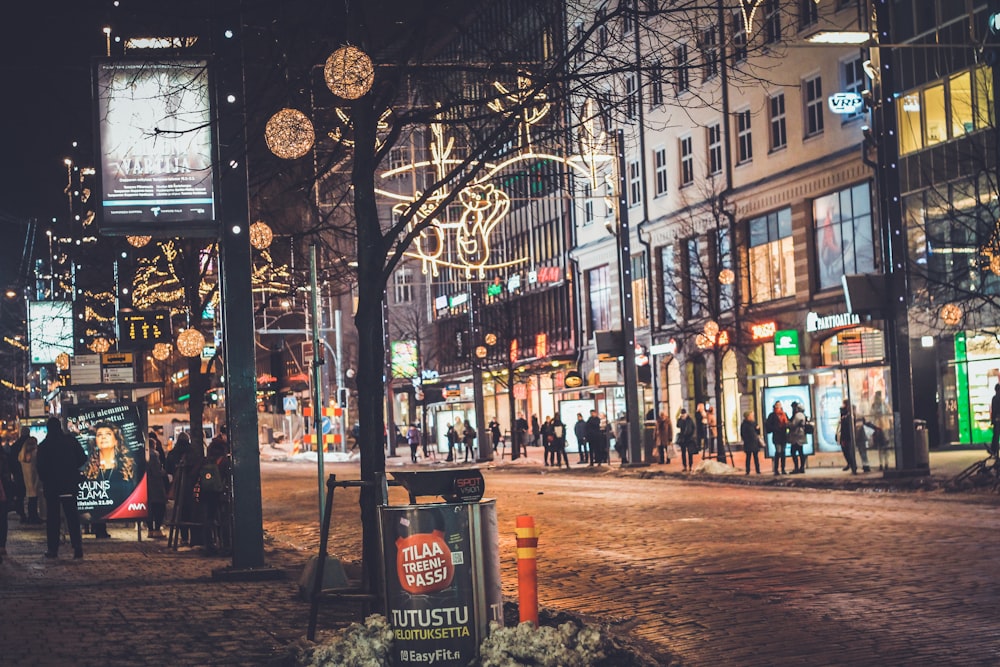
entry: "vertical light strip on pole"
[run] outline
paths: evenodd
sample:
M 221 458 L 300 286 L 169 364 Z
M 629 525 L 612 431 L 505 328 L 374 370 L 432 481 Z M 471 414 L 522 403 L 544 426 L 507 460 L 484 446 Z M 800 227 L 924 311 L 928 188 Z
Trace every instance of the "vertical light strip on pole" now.
M 622 336 L 624 340 L 623 361 L 623 376 L 626 407 L 626 416 L 628 437 L 629 463 L 638 464 L 642 459 L 641 425 L 643 416 L 639 414 L 638 397 L 638 375 L 635 360 L 635 331 L 631 266 L 630 231 L 628 212 L 628 197 L 624 148 L 624 131 L 619 129 L 616 133 L 616 148 L 618 171 L 617 185 L 618 191 L 618 223 L 616 238 L 619 255 L 619 265 Z
M 319 499 L 319 519 L 322 524 L 325 504 L 324 459 L 325 442 L 322 425 L 323 413 L 322 370 L 322 342 L 320 335 L 319 302 L 317 270 L 316 244 L 311 244 L 310 249 L 310 298 L 311 324 L 310 336 L 313 346 L 312 373 L 312 405 L 314 429 L 314 436 L 316 441 Z

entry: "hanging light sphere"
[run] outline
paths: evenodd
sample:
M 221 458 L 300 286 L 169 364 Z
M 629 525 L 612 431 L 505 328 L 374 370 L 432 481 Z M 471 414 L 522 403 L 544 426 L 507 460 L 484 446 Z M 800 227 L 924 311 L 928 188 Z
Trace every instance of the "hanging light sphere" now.
M 941 319 L 947 326 L 955 326 L 960 323 L 964 314 L 961 308 L 954 304 L 946 304 L 941 309 L 939 313 Z
M 714 341 L 718 335 L 720 329 L 718 323 L 712 320 L 710 320 L 704 324 L 704 335 L 708 338 Z
M 195 357 L 200 355 L 205 346 L 205 339 L 202 333 L 195 329 L 186 329 L 179 334 L 177 338 L 177 348 L 181 355 L 188 357 Z
M 64 352 L 57 355 L 55 359 L 55 364 L 57 369 L 61 371 L 67 370 L 69 368 L 70 358 L 67 353 Z
M 734 272 L 730 269 L 727 268 L 720 271 L 719 276 L 719 282 L 724 285 L 731 285 L 735 280 L 735 276 Z
M 156 360 L 163 361 L 169 358 L 171 353 L 172 345 L 168 343 L 156 343 L 153 348 L 152 355 Z
M 138 235 L 134 236 L 127 236 L 126 239 L 128 243 L 137 248 L 141 248 L 147 245 L 151 241 L 152 237 L 143 235 Z
M 295 159 L 306 155 L 312 147 L 315 139 L 315 133 L 312 122 L 303 112 L 293 109 L 285 108 L 274 114 L 268 121 L 265 127 L 265 138 L 268 149 L 277 156 L 284 159 Z
M 993 254 L 990 258 L 989 266 L 992 272 L 1000 276 L 1000 254 Z
M 92 351 L 96 353 L 102 353 L 107 352 L 110 348 L 110 343 L 108 339 L 104 337 L 98 337 L 93 340 L 89 346 Z
M 271 245 L 273 238 L 273 233 L 268 224 L 262 221 L 257 221 L 250 226 L 249 231 L 249 240 L 251 245 L 258 250 L 263 250 L 267 248 Z
M 324 69 L 324 77 L 328 87 L 334 95 L 345 99 L 352 100 L 360 98 L 370 90 L 374 80 L 374 68 L 370 57 L 363 51 L 353 46 L 344 46 L 333 52 L 327 60 Z

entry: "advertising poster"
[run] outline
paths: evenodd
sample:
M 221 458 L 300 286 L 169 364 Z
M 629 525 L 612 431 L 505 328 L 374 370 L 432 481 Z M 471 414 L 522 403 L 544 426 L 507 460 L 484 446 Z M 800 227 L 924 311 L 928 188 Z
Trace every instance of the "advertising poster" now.
M 380 508 L 386 587 L 387 616 L 394 632 L 394 665 L 434 665 L 440 667 L 458 667 L 466 665 L 477 655 L 479 643 L 486 636 L 490 620 L 502 621 L 502 604 L 497 547 L 497 530 L 495 506 L 492 501 L 478 503 L 431 504 Z
M 210 222 L 214 219 L 214 201 L 210 93 L 207 62 L 200 60 L 126 61 L 98 61 L 95 79 L 98 113 L 97 122 L 101 156 L 100 175 L 103 216 L 102 226 L 113 228 L 118 226 L 135 230 L 137 226 L 177 223 Z
M 797 402 L 804 407 L 806 417 L 815 423 L 810 396 L 810 389 L 808 385 L 791 385 L 787 386 L 767 387 L 763 390 L 763 402 L 766 412 L 765 419 L 771 413 L 775 402 L 779 400 L 790 421 L 792 415 L 792 402 Z M 806 435 L 806 442 L 803 446 L 803 453 L 808 456 L 815 453 L 814 447 L 815 435 Z M 772 434 L 766 434 L 766 457 L 774 457 L 775 451 Z M 790 445 L 785 445 L 785 455 L 791 455 Z M 762 427 L 762 433 L 766 430 Z
M 77 503 L 81 514 L 89 514 L 92 520 L 142 519 L 147 518 L 147 502 L 145 472 L 145 435 L 138 408 L 134 403 L 93 406 L 70 405 L 66 407 L 67 431 L 78 439 L 88 456 L 88 461 L 82 469 L 82 480 L 78 488 Z
M 28 305 L 28 328 L 31 364 L 53 364 L 59 354 L 64 353 L 72 356 L 74 352 L 73 321 L 73 304 L 68 301 L 30 301 Z
M 390 343 L 391 372 L 393 378 L 417 378 L 419 374 L 418 352 L 416 341 L 410 340 L 397 340 Z

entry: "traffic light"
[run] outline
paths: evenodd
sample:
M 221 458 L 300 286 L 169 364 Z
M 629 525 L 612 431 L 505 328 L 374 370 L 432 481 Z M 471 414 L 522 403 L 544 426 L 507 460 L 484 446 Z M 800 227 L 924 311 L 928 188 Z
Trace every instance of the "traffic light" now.
M 348 397 L 349 393 L 347 388 L 338 388 L 337 394 L 338 398 L 338 404 L 341 409 L 346 409 L 348 405 Z

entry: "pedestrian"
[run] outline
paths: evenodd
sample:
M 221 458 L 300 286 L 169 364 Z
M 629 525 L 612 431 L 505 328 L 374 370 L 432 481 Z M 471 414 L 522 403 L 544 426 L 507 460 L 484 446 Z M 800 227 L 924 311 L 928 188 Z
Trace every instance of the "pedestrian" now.
M 77 439 L 63 432 L 59 418 L 50 417 L 47 422 L 47 437 L 39 444 L 37 465 L 45 496 L 47 515 L 46 521 L 47 543 L 46 558 L 58 558 L 61 507 L 76 559 L 83 559 L 82 540 L 77 504 L 78 485 L 81 479 L 80 468 L 87 462 L 88 457 Z
M 411 452 L 411 460 L 414 464 L 418 462 L 418 448 L 420 444 L 420 432 L 416 424 L 417 423 L 411 423 L 406 435 L 406 439 Z
M 791 456 L 794 466 L 792 474 L 804 474 L 805 461 L 804 446 L 807 440 L 806 426 L 807 420 L 804 411 L 804 407 L 794 400 L 791 405 L 792 411 L 792 416 L 789 422 L 789 434 L 788 434 Z
M 532 438 L 531 445 L 536 447 L 539 443 L 540 435 L 540 426 L 539 421 L 537 415 L 532 415 L 531 420 L 531 430 Z
M 228 513 L 224 511 L 224 500 L 231 487 L 229 480 L 231 476 L 231 467 L 228 454 L 224 443 L 214 442 L 209 445 L 196 473 L 197 485 L 196 494 L 202 528 L 202 544 L 206 555 L 214 555 L 228 548 L 227 537 Z
M 702 454 L 705 459 L 705 451 L 707 448 L 707 425 L 706 416 L 707 412 L 704 403 L 699 402 L 696 406 L 694 418 L 696 430 L 696 436 L 698 449 Z
M 470 421 L 467 418 L 464 423 L 463 438 L 463 442 L 465 449 L 465 457 L 464 462 L 469 462 L 471 453 L 473 455 L 473 449 L 477 434 L 476 430 L 471 425 Z M 475 460 L 474 455 L 472 460 Z
M 619 417 L 616 432 L 616 440 L 615 449 L 620 458 L 620 463 L 623 467 L 628 464 L 628 447 L 629 427 L 626 416 L 623 412 Z
M 681 408 L 678 417 L 676 425 L 676 441 L 677 445 L 681 451 L 682 458 L 683 472 L 688 472 L 693 470 L 693 462 L 694 454 L 701 449 L 697 439 L 695 422 L 688 413 L 686 408 Z
M 725 463 L 725 456 L 718 440 L 718 431 L 717 418 L 713 406 L 709 405 L 705 409 L 704 419 L 707 437 L 708 457 L 711 458 L 714 452 L 715 457 Z
M 544 466 L 558 465 L 551 461 L 554 457 L 554 451 L 553 447 L 555 436 L 554 437 L 552 417 L 546 417 L 540 427 L 539 435 L 544 452 Z
M 7 502 L 8 512 L 12 510 L 17 514 L 22 524 L 28 520 L 24 508 L 24 500 L 26 496 L 26 488 L 22 470 L 18 463 L 21 450 L 25 442 L 31 437 L 29 427 L 22 425 L 18 438 L 7 448 L 9 469 L 12 480 L 12 485 L 7 494 Z
M 775 401 L 772 411 L 765 421 L 765 432 L 770 434 L 775 451 L 772 463 L 774 475 L 787 474 L 785 469 L 786 453 L 785 449 L 788 442 L 788 428 L 789 420 L 787 415 L 784 411 L 780 401 Z
M 759 428 L 755 422 L 755 417 L 753 412 L 748 410 L 743 413 L 743 420 L 741 424 L 740 431 L 744 451 L 746 459 L 745 465 L 746 469 L 746 475 L 750 475 L 751 463 L 752 458 L 757 475 L 760 474 L 759 452 L 761 448 L 761 441 Z
M 520 413 L 515 422 L 515 440 L 512 458 L 517 458 L 522 454 L 527 457 L 527 437 L 529 426 L 524 414 Z
M 670 450 L 673 440 L 673 428 L 667 411 L 662 411 L 656 421 L 656 432 L 655 436 L 658 452 L 659 464 L 670 464 Z
M 38 446 L 37 439 L 29 435 L 28 439 L 22 445 L 17 464 L 21 469 L 25 485 L 25 495 L 27 499 L 27 517 L 25 524 L 41 524 L 42 520 L 39 514 L 39 496 L 41 492 L 41 482 L 38 474 L 37 463 L 37 452 Z
M 854 444 L 861 460 L 863 473 L 871 471 L 868 455 L 868 435 L 867 430 L 864 425 L 863 419 L 858 418 L 858 413 L 856 407 L 853 411 L 853 415 L 855 426 L 854 431 L 855 437 Z
M 154 432 L 150 430 L 147 450 L 146 479 L 148 515 L 147 522 L 147 537 L 151 539 L 165 537 L 162 531 L 165 519 L 167 498 L 167 481 L 163 458 L 161 457 L 162 447 L 158 450 L 159 441 Z
M 495 455 L 501 442 L 502 436 L 500 425 L 495 416 L 489 423 L 489 430 L 491 434 L 492 446 Z
M 196 457 L 196 453 L 188 432 L 178 432 L 173 448 L 168 452 L 166 469 L 171 478 L 171 485 L 168 491 L 168 500 L 172 497 L 174 504 L 172 517 L 177 526 L 178 544 L 191 544 L 192 532 L 189 526 L 195 521 L 194 500 L 194 485 L 196 480 L 192 478 L 194 471 L 200 464 L 200 456 Z
M 456 445 L 459 439 L 459 436 L 455 428 L 454 424 L 449 424 L 446 435 L 448 447 L 448 452 L 446 460 L 449 462 L 454 461 L 454 453 Z
M 585 425 L 586 437 L 590 452 L 590 466 L 599 465 L 603 462 L 603 453 L 602 451 L 606 444 L 600 418 L 596 409 L 590 411 L 590 415 Z
M 844 472 L 850 470 L 852 474 L 857 474 L 857 463 L 855 455 L 855 442 L 856 435 L 855 422 L 850 403 L 848 399 L 844 399 L 840 411 L 840 418 L 837 430 L 837 434 L 846 465 L 842 469 Z
M 890 434 L 892 433 L 891 411 L 889 405 L 883 400 L 882 390 L 877 390 L 870 406 L 871 420 L 875 427 L 882 432 L 879 441 L 885 444 L 881 446 L 877 445 L 874 433 L 872 439 L 873 446 L 878 446 L 880 465 L 879 469 L 888 471 L 889 467 Z
M 578 463 L 581 464 L 588 462 L 589 459 L 587 449 L 587 435 L 586 422 L 581 413 L 577 413 L 577 419 L 574 425 L 574 432 L 577 442 L 579 459 Z
M 992 438 L 989 452 L 991 457 L 997 457 L 1000 452 L 1000 383 L 995 384 L 995 393 L 992 398 L 990 410 L 990 418 L 992 426 Z

